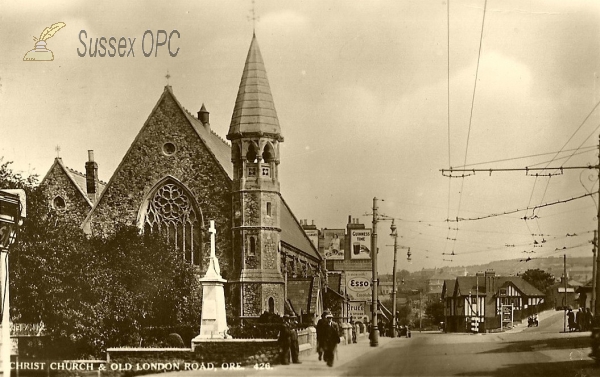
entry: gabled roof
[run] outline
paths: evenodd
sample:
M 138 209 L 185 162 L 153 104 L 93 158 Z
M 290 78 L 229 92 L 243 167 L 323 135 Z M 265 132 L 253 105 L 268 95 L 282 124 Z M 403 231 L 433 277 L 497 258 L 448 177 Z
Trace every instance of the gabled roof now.
M 256 133 L 260 132 L 272 134 L 280 134 L 281 132 L 264 64 L 255 34 L 253 36 L 246 60 L 237 96 L 228 134 L 228 138 L 234 137 L 238 137 L 245 133 Z
M 57 157 L 48 172 L 41 181 L 40 185 L 44 184 L 45 180 L 53 169 L 57 166 L 61 169 L 89 205 L 91 207 L 94 205 L 88 196 L 86 191 L 87 191 L 85 179 L 85 176 L 83 176 L 83 183 L 80 178 L 81 173 L 76 172 L 73 170 L 66 167 L 62 161 L 61 157 Z
M 485 278 L 480 276 L 481 277 L 471 276 L 466 276 L 462 277 L 456 277 L 456 288 L 461 296 L 476 295 L 474 294 L 484 295 L 486 294 L 485 289 Z
M 510 284 L 514 285 L 517 289 L 519 291 L 526 296 L 530 297 L 545 296 L 545 294 L 540 291 L 532 285 L 519 276 L 510 276 L 508 277 L 499 277 L 499 286 L 505 286 Z
M 443 298 L 448 297 L 453 297 L 454 295 L 456 279 L 446 279 L 448 280 L 444 280 L 444 282 L 442 290 L 442 296 Z

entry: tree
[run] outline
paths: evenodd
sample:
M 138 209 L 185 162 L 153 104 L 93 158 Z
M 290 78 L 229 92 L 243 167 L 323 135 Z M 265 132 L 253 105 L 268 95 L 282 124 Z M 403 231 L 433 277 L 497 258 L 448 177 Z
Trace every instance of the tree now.
M 433 324 L 438 324 L 444 321 L 445 316 L 444 315 L 444 303 L 440 301 L 432 301 L 427 304 L 425 311 L 425 315 L 432 320 Z
M 522 278 L 529 283 L 539 290 L 543 293 L 545 293 L 549 287 L 555 283 L 554 277 L 550 274 L 543 270 L 537 269 L 529 269 L 523 273 Z
M 136 227 L 124 227 L 108 238 L 89 238 L 71 219 L 58 216 L 49 208 L 35 177 L 24 178 L 10 169 L 10 162 L 3 163 L 0 157 L 0 188 L 21 188 L 27 191 L 27 218 L 10 253 L 11 319 L 17 323 L 44 323 L 50 344 L 48 357 L 68 358 L 100 357 L 109 346 L 159 346 L 168 340 L 168 334 L 184 331 L 187 338 L 197 334 L 200 315 L 200 288 L 192 266 L 184 262 L 179 252 L 175 250 L 158 234 L 141 235 Z

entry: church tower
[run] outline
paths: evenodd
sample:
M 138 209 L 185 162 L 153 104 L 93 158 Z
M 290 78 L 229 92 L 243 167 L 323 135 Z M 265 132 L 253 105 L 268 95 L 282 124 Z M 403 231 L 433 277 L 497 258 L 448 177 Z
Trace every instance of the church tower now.
M 256 37 L 253 35 L 240 84 L 227 138 L 232 143 L 231 158 L 233 165 L 232 205 L 233 215 L 233 274 L 236 278 L 229 280 L 232 284 L 232 303 L 238 310 L 237 314 L 241 319 L 256 317 L 266 311 L 283 315 L 284 309 L 284 281 L 280 266 L 281 200 L 278 173 L 280 158 L 280 144 L 283 140 L 265 68 Z

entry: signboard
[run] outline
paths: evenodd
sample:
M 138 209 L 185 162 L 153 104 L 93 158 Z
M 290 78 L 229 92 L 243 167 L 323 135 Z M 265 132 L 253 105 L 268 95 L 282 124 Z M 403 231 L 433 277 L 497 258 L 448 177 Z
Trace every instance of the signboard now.
M 350 298 L 350 300 L 361 301 L 370 301 L 372 297 L 372 271 L 346 271 L 346 292 Z
M 345 229 L 326 229 L 323 231 L 324 243 L 324 248 L 325 258 L 328 260 L 344 260 Z
M 319 246 L 318 243 L 318 230 L 305 230 L 305 232 L 307 236 L 313 244 L 318 251 Z
M 371 229 L 359 229 L 357 230 L 351 230 L 350 236 L 351 248 L 351 259 L 371 259 Z
M 575 291 L 575 289 L 573 288 L 568 288 L 570 287 L 566 288 L 566 293 L 574 293 Z M 558 287 L 558 293 L 565 293 L 565 288 L 563 287 Z
M 347 305 L 347 309 L 348 317 L 352 317 L 353 321 L 361 320 L 367 315 L 366 310 L 365 312 L 366 306 L 366 302 L 364 301 L 350 301 Z

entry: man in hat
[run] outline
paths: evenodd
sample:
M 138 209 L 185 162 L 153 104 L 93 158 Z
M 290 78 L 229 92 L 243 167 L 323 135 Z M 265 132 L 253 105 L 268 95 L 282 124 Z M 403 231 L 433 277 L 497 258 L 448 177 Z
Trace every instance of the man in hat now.
M 324 327 L 327 326 L 327 321 L 326 317 L 327 311 L 324 311 L 321 316 L 321 319 L 317 322 L 316 329 L 317 349 L 319 361 L 322 360 L 323 352 L 323 344 L 324 335 L 323 337 L 324 331 Z
M 299 346 L 297 329 L 298 325 L 296 320 L 297 318 L 295 314 L 292 314 L 289 318 L 290 329 L 291 339 L 291 343 L 290 347 L 291 351 L 292 363 L 297 364 L 302 364 L 299 360 Z
M 289 315 L 283 315 L 283 323 L 279 334 L 278 341 L 280 349 L 281 361 L 282 365 L 290 365 L 290 353 L 292 330 L 289 321 Z
M 333 366 L 335 351 L 340 341 L 339 327 L 338 327 L 337 323 L 333 322 L 333 316 L 331 312 L 327 312 L 325 316 L 327 321 L 322 335 L 322 345 L 324 353 L 324 359 L 328 366 L 331 367 Z

